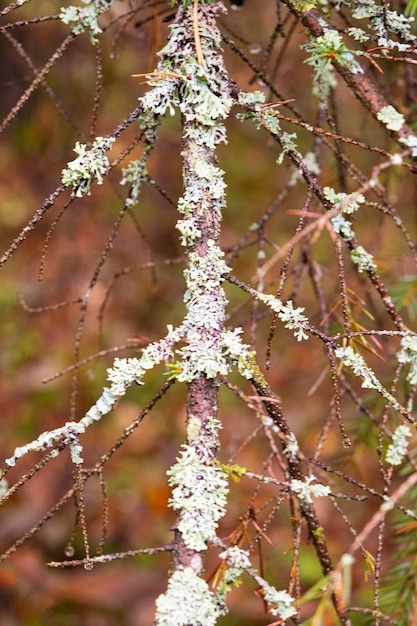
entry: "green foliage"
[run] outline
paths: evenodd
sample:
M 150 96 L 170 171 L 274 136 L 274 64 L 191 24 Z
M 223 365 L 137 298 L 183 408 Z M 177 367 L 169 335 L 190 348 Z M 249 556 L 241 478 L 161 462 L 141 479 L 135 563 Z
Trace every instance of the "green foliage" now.
M 402 512 L 396 511 L 394 515 L 397 521 L 394 525 L 396 549 L 391 560 L 391 565 L 384 583 L 381 588 L 381 608 L 384 613 L 397 620 L 397 626 L 409 626 L 415 610 L 415 602 L 417 587 L 417 521 L 410 522 L 410 518 Z M 417 494 L 417 487 L 415 486 L 409 491 L 407 499 L 411 504 L 411 508 L 415 513 L 415 505 Z M 411 473 L 414 469 L 409 466 L 406 470 L 405 474 Z
M 407 312 L 411 320 L 415 320 L 417 317 L 417 275 L 406 275 L 402 277 L 399 277 L 395 285 L 390 288 L 390 294 L 395 304 L 401 309 L 405 309 Z
M 406 16 L 410 16 L 414 17 L 416 15 L 417 11 L 417 0 L 408 0 L 407 5 L 404 12 Z

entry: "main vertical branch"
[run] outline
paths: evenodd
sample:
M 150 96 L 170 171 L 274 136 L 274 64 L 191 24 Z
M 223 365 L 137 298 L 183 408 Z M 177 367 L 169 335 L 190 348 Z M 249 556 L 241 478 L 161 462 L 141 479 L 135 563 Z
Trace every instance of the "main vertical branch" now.
M 215 464 L 218 448 L 218 366 L 221 361 L 226 299 L 223 291 L 220 270 L 225 270 L 219 245 L 220 223 L 225 200 L 224 193 L 223 172 L 217 168 L 216 143 L 213 139 L 213 130 L 219 140 L 225 136 L 219 112 L 209 105 L 212 98 L 214 105 L 218 99 L 219 77 L 210 75 L 211 65 L 222 68 L 222 59 L 212 42 L 219 38 L 212 9 L 200 9 L 198 27 L 211 37 L 205 41 L 199 38 L 200 47 L 191 58 L 184 54 L 184 66 L 175 70 L 187 73 L 186 83 L 180 91 L 180 105 L 182 109 L 183 137 L 183 172 L 185 193 L 178 205 L 185 218 L 178 223 L 187 256 L 187 267 L 185 274 L 188 288 L 185 296 L 188 312 L 185 323 L 187 328 L 186 340 L 187 344 L 182 351 L 181 375 L 187 380 L 187 439 L 186 446 L 196 461 L 217 472 Z M 203 571 L 202 553 L 208 536 L 204 536 L 204 525 L 209 524 L 214 528 L 215 519 L 205 520 L 206 512 L 202 509 L 190 510 L 187 502 L 185 507 L 179 507 L 179 522 L 175 544 L 174 569 L 191 566 L 198 575 Z M 201 542 L 191 539 L 184 518 L 190 518 L 202 528 Z M 191 18 L 191 8 L 184 16 L 184 25 L 188 33 L 196 31 L 195 7 Z M 204 472 L 198 477 L 206 494 L 211 490 L 210 485 L 204 485 Z M 204 49 L 207 65 L 201 65 L 201 54 Z
M 209 541 L 214 539 L 218 521 L 224 513 L 228 486 L 225 475 L 216 463 L 219 445 L 218 432 L 220 425 L 218 418 L 218 376 L 227 374 L 229 365 L 225 355 L 223 340 L 226 300 L 222 285 L 223 277 L 227 270 L 219 244 L 220 226 L 225 200 L 223 173 L 217 166 L 216 147 L 225 137 L 223 120 L 228 114 L 233 102 L 230 92 L 231 88 L 224 66 L 220 48 L 221 37 L 216 25 L 215 14 L 224 7 L 220 5 L 199 7 L 196 21 L 196 7 L 178 11 L 177 18 L 171 29 L 171 39 L 161 54 L 161 69 L 178 79 L 176 102 L 181 111 L 183 132 L 183 164 L 184 194 L 177 205 L 182 218 L 176 223 L 186 250 L 187 266 L 184 273 L 187 287 L 184 299 L 188 312 L 183 323 L 185 344 L 178 352 L 180 358 L 173 368 L 173 373 L 179 381 L 187 382 L 187 431 L 186 442 L 176 464 L 168 472 L 173 492 L 170 504 L 178 512 L 175 527 L 173 570 L 167 593 L 158 600 L 157 623 L 165 623 L 164 605 L 170 604 L 170 594 L 178 581 L 184 589 L 194 584 L 206 584 L 201 579 L 204 556 Z M 198 31 L 199 50 L 195 50 L 196 27 Z M 211 595 L 208 591 L 209 605 Z
M 220 425 L 218 418 L 218 376 L 227 374 L 229 365 L 223 340 L 226 300 L 222 285 L 224 275 L 228 271 L 219 245 L 220 225 L 225 202 L 225 185 L 222 171 L 217 167 L 216 148 L 226 137 L 223 122 L 232 107 L 231 86 L 224 67 L 220 46 L 221 38 L 215 20 L 216 13 L 224 7 L 220 4 L 200 7 L 196 16 L 196 5 L 185 10 L 180 9 L 171 30 L 171 38 L 161 55 L 161 70 L 175 77 L 178 83 L 175 101 L 181 111 L 183 132 L 183 164 L 184 194 L 177 204 L 181 217 L 176 224 L 186 251 L 187 265 L 184 273 L 187 287 L 184 299 L 188 311 L 183 324 L 184 344 L 178 352 L 180 358 L 173 367 L 173 373 L 179 381 L 187 383 L 187 437 L 177 462 L 168 472 L 170 484 L 173 488 L 170 504 L 177 511 L 172 572 L 166 593 L 157 599 L 156 624 L 187 623 L 214 624 L 221 610 L 207 584 L 201 577 L 208 542 L 215 538 L 218 521 L 224 514 L 228 489 L 227 478 L 216 462 L 219 445 L 218 432 Z
M 194 360 L 194 353 L 198 354 L 200 359 L 204 359 L 200 365 L 196 362 L 195 378 L 187 384 L 187 444 L 193 448 L 199 460 L 211 467 L 215 462 L 218 450 L 217 425 L 218 401 L 218 385 L 216 367 L 213 372 L 207 371 L 207 359 L 217 360 L 222 351 L 221 341 L 225 314 L 225 297 L 217 271 L 217 261 L 221 258 L 219 254 L 219 240 L 221 213 L 223 197 L 215 197 L 209 174 L 217 171 L 215 150 L 201 143 L 206 131 L 204 125 L 195 120 L 188 122 L 185 117 L 183 126 L 184 134 L 183 150 L 184 166 L 184 182 L 186 196 L 190 196 L 190 190 L 198 190 L 195 203 L 190 218 L 196 229 L 194 241 L 188 246 L 186 275 L 189 288 L 187 296 L 189 312 L 188 316 L 189 330 L 187 335 L 188 345 L 188 358 Z M 175 566 L 186 566 L 192 564 L 199 574 L 203 568 L 200 553 L 198 558 L 184 547 L 184 538 L 178 533 L 176 543 L 176 551 Z M 213 258 L 213 252 L 217 254 L 218 258 Z

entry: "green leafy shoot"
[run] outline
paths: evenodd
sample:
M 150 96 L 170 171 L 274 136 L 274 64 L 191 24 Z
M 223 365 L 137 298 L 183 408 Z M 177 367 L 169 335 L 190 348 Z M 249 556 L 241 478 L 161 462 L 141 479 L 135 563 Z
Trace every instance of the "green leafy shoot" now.
M 401 309 L 406 310 L 411 320 L 417 319 L 417 275 L 408 275 L 399 278 L 396 284 L 391 287 L 390 292 L 394 304 Z M 417 0 L 413 0 L 415 3 L 417 8 Z
M 413 17 L 416 15 L 417 11 L 417 0 L 408 0 L 406 7 L 404 12 L 406 16 Z
M 417 586 L 417 523 L 396 510 L 394 514 L 397 519 L 395 526 L 395 539 L 396 547 L 392 557 L 390 566 L 381 589 L 381 608 L 385 614 L 397 620 L 397 626 L 409 626 L 411 617 L 415 609 L 415 601 Z M 417 486 L 409 491 L 407 499 L 413 510 L 417 495 Z M 411 467 L 407 465 L 404 475 L 414 471 Z

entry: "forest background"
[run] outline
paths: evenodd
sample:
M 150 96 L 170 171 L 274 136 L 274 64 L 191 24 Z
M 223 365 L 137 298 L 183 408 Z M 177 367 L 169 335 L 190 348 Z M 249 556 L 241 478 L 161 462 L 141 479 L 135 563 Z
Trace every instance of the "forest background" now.
M 291 623 L 320 624 L 409 624 L 416 615 L 416 549 L 415 380 L 416 204 L 414 127 L 416 112 L 415 32 L 405 16 L 407 2 L 285 2 L 245 0 L 215 14 L 235 106 L 224 119 L 228 141 L 219 144 L 217 154 L 227 187 L 219 241 L 231 274 L 223 283 L 228 302 L 225 328 L 243 328 L 242 341 L 252 349 L 268 384 L 267 394 L 236 370 L 220 375 L 220 469 L 230 482 L 227 506 L 216 533 L 223 543 L 209 549 L 202 577 L 214 590 L 228 564 L 218 553 L 233 545 L 247 552 L 261 579 L 294 595 L 297 615 L 273 617 L 264 586 L 248 571 L 227 597 L 229 612 L 215 622 L 223 626 Z M 178 328 L 186 313 L 184 267 L 187 261 L 176 224 L 178 199 L 183 195 L 184 122 L 178 110 L 163 115 L 156 140 L 143 137 L 137 118 L 138 99 L 168 78 L 153 74 L 173 25 L 189 14 L 189 40 L 198 49 L 196 32 L 208 13 L 190 19 L 197 2 L 183 9 L 163 0 L 90 4 L 100 10 L 99 29 L 70 34 L 74 22 L 62 23 L 55 1 L 12 3 L 0 10 L 1 161 L 0 184 L 0 338 L 0 467 L 7 472 L 2 485 L 0 595 L 3 625 L 146 625 L 155 619 L 155 600 L 166 592 L 171 559 L 172 528 L 178 518 L 168 503 L 173 491 L 166 478 L 187 436 L 186 387 L 172 359 L 148 372 L 144 386 L 132 385 L 113 411 L 82 434 L 83 475 L 72 462 L 64 440 L 56 441 L 57 459 L 39 450 L 8 464 L 14 450 L 72 419 L 79 420 L 98 400 L 115 357 L 139 357 L 142 348 L 166 335 L 168 324 Z M 93 176 L 90 193 L 78 193 L 81 184 L 61 184 L 77 141 L 91 147 L 96 137 L 117 137 L 102 176 Z M 291 434 L 296 437 L 301 476 L 324 489 L 311 492 L 318 523 L 313 538 L 308 496 L 297 490 L 288 449 Z M 147 172 L 137 205 L 126 203 L 129 185 L 123 168 L 149 151 Z M 271 294 L 304 309 L 306 320 L 292 326 L 278 317 L 277 301 L 261 301 L 258 294 Z M 365 360 L 359 364 L 342 358 L 341 349 L 351 348 Z M 344 40 L 322 41 L 323 21 Z M 331 565 L 320 555 L 321 531 Z M 238 100 L 238 90 L 262 96 Z M 279 429 L 274 411 L 278 405 L 284 417 Z M 121 556 L 99 565 L 102 554 Z M 364 69 L 355 83 L 355 63 Z M 100 471 L 87 471 L 104 458 Z M 198 8 L 207 12 L 213 8 L 209 1 Z

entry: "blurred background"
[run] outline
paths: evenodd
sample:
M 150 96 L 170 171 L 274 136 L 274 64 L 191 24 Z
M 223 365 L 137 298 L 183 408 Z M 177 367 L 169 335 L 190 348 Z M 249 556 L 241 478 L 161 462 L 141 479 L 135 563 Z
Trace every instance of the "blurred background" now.
M 167 1 L 116 1 L 101 19 L 103 33 L 94 47 L 87 32 L 70 41 L 35 89 L 34 80 L 67 38 L 70 29 L 56 18 L 57 3 L 45 0 L 2 11 L 0 34 L 0 242 L 5 261 L 0 276 L 0 459 L 8 458 L 15 448 L 72 418 L 80 419 L 99 396 L 114 356 L 134 356 L 142 346 L 165 335 L 167 324 L 179 324 L 184 314 L 183 251 L 175 228 L 177 199 L 182 195 L 181 122 L 178 114 L 164 119 L 148 167 L 155 184 L 144 186 L 138 204 L 125 217 L 102 267 L 100 262 L 122 207 L 126 189 L 119 184 L 123 167 L 143 153 L 140 142 L 110 173 L 103 185 L 92 184 L 92 194 L 69 203 L 69 189 L 47 202 L 60 183 L 62 169 L 75 157 L 74 144 L 109 134 L 130 115 L 149 86 L 131 75 L 152 72 L 175 13 Z M 222 244 L 235 277 L 259 287 L 261 265 L 272 258 L 263 280 L 265 290 L 304 307 L 311 323 L 326 332 L 342 330 L 341 274 L 345 280 L 354 330 L 394 327 L 365 276 L 356 271 L 345 250 L 339 251 L 327 226 L 311 228 L 311 236 L 299 239 L 289 259 L 289 245 L 304 210 L 304 224 L 313 223 L 323 208 L 308 200 L 305 183 L 287 186 L 295 172 L 289 160 L 277 165 L 280 149 L 266 131 L 236 118 L 237 108 L 227 121 L 228 143 L 219 149 L 219 164 L 226 174 L 228 206 L 223 219 Z M 71 458 L 65 451 L 19 489 L 0 511 L 0 550 L 9 557 L 0 563 L 1 626 L 138 626 L 152 624 L 155 598 L 165 590 L 170 553 L 137 556 L 93 568 L 48 569 L 46 563 L 85 556 L 72 498 L 52 515 L 51 509 L 73 485 Z M 320 341 L 299 342 L 278 323 L 268 351 L 272 315 L 233 285 L 226 284 L 230 327 L 243 326 L 245 342 L 253 346 L 270 385 L 282 400 L 284 414 L 306 458 L 315 458 L 336 472 L 315 469 L 316 476 L 339 494 L 338 510 L 324 498 L 316 503 L 333 558 L 337 561 L 381 502 L 357 485 L 370 484 L 376 493 L 383 488 L 377 423 L 385 409 L 379 397 L 351 380 L 352 395 L 342 394 L 343 425 L 354 446 L 347 448 L 334 416 L 334 394 L 327 357 Z M 306 30 L 279 2 L 247 0 L 230 4 L 219 18 L 227 69 L 241 90 L 262 90 L 269 102 L 292 98 L 295 112 L 311 124 L 391 151 L 392 144 L 340 80 L 326 111 L 312 92 L 313 69 L 305 63 Z M 175 383 L 103 469 L 108 501 L 104 500 L 99 478 L 93 475 L 86 485 L 85 508 L 91 554 L 100 544 L 104 518 L 108 523 L 105 554 L 165 545 L 172 539 L 173 512 L 168 508 L 167 468 L 174 462 L 185 436 L 185 387 Z M 244 478 L 231 486 L 230 503 L 218 534 L 225 539 L 242 533 L 242 548 L 253 544 L 254 564 L 261 560 L 265 577 L 279 589 L 287 587 L 293 561 L 292 511 L 278 500 L 274 489 Z M 412 251 L 380 198 L 373 198 L 354 220 L 359 243 L 374 255 L 384 280 L 410 328 L 415 329 L 417 275 Z M 271 444 L 262 427 L 261 412 L 246 381 L 233 374 L 230 385 L 238 385 L 241 397 L 231 388 L 221 387 L 222 461 L 236 463 L 252 472 L 282 471 L 271 458 Z M 321 164 L 320 184 L 352 192 L 382 159 L 378 154 L 318 136 L 283 121 L 286 131 L 298 133 L 297 145 L 302 154 L 315 150 Z M 144 386 L 131 389 L 117 407 L 83 437 L 85 465 L 90 468 L 109 449 L 167 381 L 166 369 L 160 366 L 148 375 Z M 408 66 L 379 59 L 365 67 L 369 75 L 412 124 L 415 117 L 415 71 Z M 395 207 L 410 237 L 416 239 L 416 176 L 407 169 L 391 168 L 380 177 L 388 207 Z M 250 580 L 230 595 L 230 613 L 219 621 L 220 626 L 257 626 L 271 623 Z M 387 337 L 362 345 L 368 360 L 388 389 L 394 380 L 393 358 L 400 340 Z M 301 587 L 304 592 L 321 579 L 321 570 L 305 531 L 299 557 Z M 362 561 L 353 569 L 354 605 L 372 607 L 373 572 L 366 578 Z M 135 121 L 118 138 L 109 160 L 117 159 L 140 132 Z M 7 476 L 11 485 L 30 471 L 42 454 L 25 456 Z M 6 252 L 44 205 L 43 215 L 10 255 Z M 9 554 L 9 549 L 50 512 L 50 519 Z M 388 532 L 382 568 L 386 572 L 395 543 Z M 211 550 L 207 562 L 207 578 L 215 574 L 219 551 Z M 302 608 L 307 620 L 318 608 L 315 597 Z M 352 168 L 341 173 L 341 154 L 358 169 L 357 179 Z M 375 555 L 379 539 L 370 536 L 367 549 Z M 87 308 L 80 303 L 95 276 Z M 320 624 L 337 624 L 330 612 Z M 405 382 L 396 392 L 406 401 Z M 358 614 L 356 624 L 366 624 L 366 616 Z M 74 361 L 87 361 L 75 370 Z M 335 21 L 343 29 L 343 16 Z

